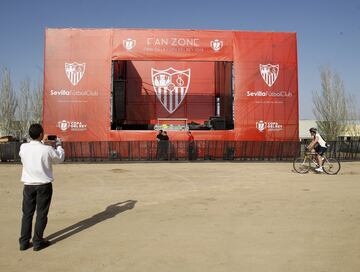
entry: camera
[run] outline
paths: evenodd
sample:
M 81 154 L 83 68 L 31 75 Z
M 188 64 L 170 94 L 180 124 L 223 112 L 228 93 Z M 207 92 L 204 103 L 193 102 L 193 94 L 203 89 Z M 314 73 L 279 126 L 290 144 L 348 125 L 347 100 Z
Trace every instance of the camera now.
M 57 136 L 55 135 L 48 135 L 47 138 L 47 140 L 51 141 L 55 141 L 57 138 Z

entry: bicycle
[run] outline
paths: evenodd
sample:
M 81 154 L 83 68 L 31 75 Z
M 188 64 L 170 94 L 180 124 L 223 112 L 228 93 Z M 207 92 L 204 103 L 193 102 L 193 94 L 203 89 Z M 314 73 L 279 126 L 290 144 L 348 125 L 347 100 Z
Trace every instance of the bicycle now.
M 293 163 L 293 167 L 296 172 L 302 174 L 307 173 L 311 170 L 309 169 L 314 169 L 317 167 L 319 167 L 318 163 L 316 159 L 317 153 L 309 152 L 305 152 L 303 156 L 298 157 L 294 159 Z M 322 156 L 323 160 L 323 169 L 326 174 L 333 175 L 337 174 L 340 170 L 341 166 L 340 162 L 337 159 L 329 157 L 331 158 L 327 158 L 325 154 Z

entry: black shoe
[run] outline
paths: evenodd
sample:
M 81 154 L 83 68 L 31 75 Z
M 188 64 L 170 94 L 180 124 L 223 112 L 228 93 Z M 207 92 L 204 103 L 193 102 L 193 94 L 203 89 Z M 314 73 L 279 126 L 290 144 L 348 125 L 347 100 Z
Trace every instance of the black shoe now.
M 24 251 L 28 249 L 32 246 L 32 243 L 28 242 L 28 243 L 21 245 L 20 246 L 20 251 Z
M 37 245 L 33 247 L 34 252 L 35 251 L 39 251 L 49 246 L 50 246 L 51 242 L 50 244 L 50 241 L 46 240 L 41 241 L 38 245 Z

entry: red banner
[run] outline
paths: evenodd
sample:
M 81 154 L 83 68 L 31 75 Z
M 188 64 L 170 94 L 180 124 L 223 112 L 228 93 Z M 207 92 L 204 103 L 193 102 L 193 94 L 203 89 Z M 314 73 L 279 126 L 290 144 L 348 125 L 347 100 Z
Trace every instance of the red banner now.
M 114 120 L 114 87 L 116 83 L 115 74 L 120 73 L 114 65 L 121 63 L 126 77 L 122 79 L 126 87 L 122 101 L 125 109 L 121 113 L 123 127 L 142 124 L 156 125 L 163 118 L 184 120 L 202 125 L 215 115 L 220 115 L 225 118 L 227 123 L 233 123 L 233 127 L 220 130 L 193 130 L 194 137 L 199 140 L 242 140 L 281 141 L 298 140 L 298 89 L 296 33 L 240 32 L 236 31 L 178 30 L 114 29 L 47 29 L 45 40 L 44 111 L 43 121 L 46 133 L 55 134 L 68 141 L 151 140 L 155 140 L 156 130 L 117 130 L 112 127 Z M 186 140 L 186 131 L 169 131 L 170 139 Z

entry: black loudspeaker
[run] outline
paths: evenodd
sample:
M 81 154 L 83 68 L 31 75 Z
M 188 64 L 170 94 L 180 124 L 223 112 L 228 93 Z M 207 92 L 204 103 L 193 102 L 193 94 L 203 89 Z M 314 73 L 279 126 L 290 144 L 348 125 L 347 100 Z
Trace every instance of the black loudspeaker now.
M 190 130 L 199 130 L 200 129 L 200 125 L 198 124 L 189 124 L 188 126 Z
M 224 118 L 220 117 L 211 117 L 210 120 L 210 122 L 212 129 L 217 130 L 225 130 L 226 128 L 226 123 Z
M 125 119 L 125 108 L 126 110 L 125 103 L 125 81 L 114 81 L 113 88 L 113 119 L 116 120 L 121 120 Z

